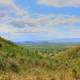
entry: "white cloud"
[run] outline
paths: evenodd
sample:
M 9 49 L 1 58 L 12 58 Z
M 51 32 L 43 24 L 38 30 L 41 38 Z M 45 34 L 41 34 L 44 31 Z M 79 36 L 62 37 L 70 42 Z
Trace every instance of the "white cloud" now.
M 20 6 L 15 4 L 14 0 L 0 0 L 0 6 L 5 7 L 3 8 L 8 11 L 7 12 L 7 13 L 11 12 L 15 12 L 17 16 L 22 16 L 26 14 L 26 11 L 20 7 Z M 4 6 L 2 6 L 2 5 L 3 5 Z M 5 12 L 6 11 L 4 11 L 4 12 Z
M 15 34 L 16 32 L 17 30 L 18 32 L 18 28 L 15 28 L 9 25 L 5 24 L 0 24 L 0 32 L 3 33 Z
M 39 17 L 35 19 L 35 18 L 32 18 L 32 17 L 24 17 L 23 19 L 16 19 L 16 20 L 12 20 L 10 23 L 12 23 L 12 24 L 16 24 L 16 25 L 21 24 L 22 25 L 22 24 L 25 24 L 26 26 L 29 26 L 29 27 L 40 27 L 40 26 L 43 26 L 44 27 L 44 26 L 48 26 L 48 27 L 56 27 L 56 26 L 65 25 L 66 24 L 66 25 L 73 25 L 73 26 L 77 24 L 80 23 L 80 17 L 79 16 L 74 16 L 72 15 L 72 16 L 69 16 L 69 15 L 59 15 L 59 14 L 56 14 L 54 15 L 54 14 L 51 14 L 51 15 L 46 15 L 46 16 Z M 21 23 L 23 23 L 21 24 Z M 17 23 L 17 24 L 16 23 Z
M 59 27 L 63 25 L 67 25 L 67 27 L 73 26 L 77 24 L 78 23 L 80 23 L 80 17 L 74 16 L 65 15 L 53 14 L 49 14 L 51 15 L 42 16 L 35 18 L 29 17 L 31 16 L 28 17 L 24 16 L 20 18 L 6 17 L 4 19 L 0 19 L 2 20 L 1 24 L 0 22 L 1 25 L 3 21 L 3 25 L 4 24 L 5 24 L 3 28 L 1 26 L 0 29 L 2 32 L 4 29 L 4 32 L 8 31 L 9 33 L 14 32 L 16 34 L 20 34 L 20 33 L 24 34 L 31 33 L 37 33 L 35 34 L 40 33 L 56 34 L 58 33 L 61 34 L 55 30 L 56 27 Z M 74 27 L 70 28 L 73 29 L 73 28 Z M 77 27 L 76 28 L 77 30 Z
M 25 11 L 15 4 L 13 0 L 2 0 L 2 1 L 0 0 L 0 4 L 7 6 L 9 6 L 4 8 L 6 8 L 10 7 L 11 9 L 11 11 L 15 12 L 17 16 L 15 17 L 10 16 L 10 11 L 6 12 L 1 10 L 0 13 L 0 33 L 6 33 L 6 36 L 4 35 L 2 35 L 6 37 L 9 38 L 9 36 L 15 36 L 13 37 L 17 36 L 16 37 L 23 35 L 22 36 L 25 34 L 29 34 L 27 33 L 33 34 L 37 36 L 39 35 L 40 36 L 47 39 L 47 38 L 51 38 L 56 37 L 56 38 L 63 37 L 79 37 L 80 35 L 80 31 L 76 30 L 77 29 L 77 25 L 76 28 L 74 29 L 75 28 L 71 27 L 71 30 L 69 27 L 70 31 L 72 32 L 66 31 L 68 32 L 64 32 L 56 30 L 56 27 L 59 27 L 64 25 L 64 26 L 66 25 L 68 27 L 72 26 L 75 26 L 76 24 L 80 24 L 80 16 L 76 16 L 72 15 L 73 16 L 61 14 L 57 14 L 41 15 L 35 15 L 38 17 L 34 18 L 29 15 L 31 14 L 29 14 Z M 54 7 L 57 3 L 56 1 L 58 1 L 58 0 L 53 0 L 54 1 L 52 2 L 53 4 Z M 61 5 L 57 5 L 58 8 L 58 6 L 62 7 L 63 7 L 63 5 L 62 6 Z M 64 5 L 65 6 L 67 6 L 67 4 Z M 45 0 L 45 1 L 49 2 L 46 0 Z M 51 1 L 51 0 L 49 1 L 50 3 Z M 56 3 L 53 3 L 54 2 L 55 1 L 55 2 Z M 21 17 L 16 17 L 19 16 Z M 45 34 L 47 35 L 44 35 Z
M 0 0 L 1 5 L 2 4 L 6 4 L 4 5 L 8 4 L 11 4 L 12 2 L 12 0 Z
M 49 6 L 58 7 L 80 7 L 80 0 L 37 0 L 38 2 L 38 4 L 44 4 Z

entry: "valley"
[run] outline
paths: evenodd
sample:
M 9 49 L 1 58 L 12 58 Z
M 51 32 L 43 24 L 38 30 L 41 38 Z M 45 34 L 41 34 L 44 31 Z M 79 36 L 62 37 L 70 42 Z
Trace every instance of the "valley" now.
M 21 44 L 21 46 L 19 43 L 19 45 L 10 41 L 6 40 L 2 38 L 0 38 L 0 75 L 1 73 L 0 77 L 0 80 L 79 80 L 80 78 L 80 45 L 75 44 L 75 45 L 70 44 L 66 45 L 54 44 L 56 45 L 51 44 L 41 45 L 29 46 L 25 46 Z

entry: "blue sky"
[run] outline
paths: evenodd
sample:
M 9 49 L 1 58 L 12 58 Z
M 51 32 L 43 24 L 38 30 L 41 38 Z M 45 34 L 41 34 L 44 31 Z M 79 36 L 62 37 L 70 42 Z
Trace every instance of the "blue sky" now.
M 78 0 L 65 0 L 67 1 L 61 0 L 0 0 L 0 36 L 1 36 L 7 39 L 18 42 L 27 41 L 53 41 L 55 39 L 73 38 L 80 38 L 80 1 Z

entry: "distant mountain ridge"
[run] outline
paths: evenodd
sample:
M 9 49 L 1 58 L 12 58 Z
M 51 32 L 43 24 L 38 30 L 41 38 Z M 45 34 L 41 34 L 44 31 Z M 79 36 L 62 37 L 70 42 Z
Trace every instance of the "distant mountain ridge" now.
M 34 41 L 36 42 L 32 41 L 27 41 L 19 43 L 19 44 L 26 45 L 47 45 L 60 44 L 80 44 L 80 38 L 73 38 L 69 39 L 55 39 L 52 41 Z

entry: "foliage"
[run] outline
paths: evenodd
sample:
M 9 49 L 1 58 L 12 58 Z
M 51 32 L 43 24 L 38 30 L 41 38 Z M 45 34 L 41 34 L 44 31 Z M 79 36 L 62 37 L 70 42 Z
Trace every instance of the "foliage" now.
M 37 47 L 25 47 L 17 45 L 11 42 L 5 40 L 1 38 L 0 39 L 0 75 L 1 73 L 0 78 L 0 80 L 79 80 L 80 78 L 80 48 L 79 44 L 78 46 L 74 45 L 76 46 L 60 46 L 59 44 L 59 47 L 51 46 L 53 47 L 41 47 L 43 48 Z

